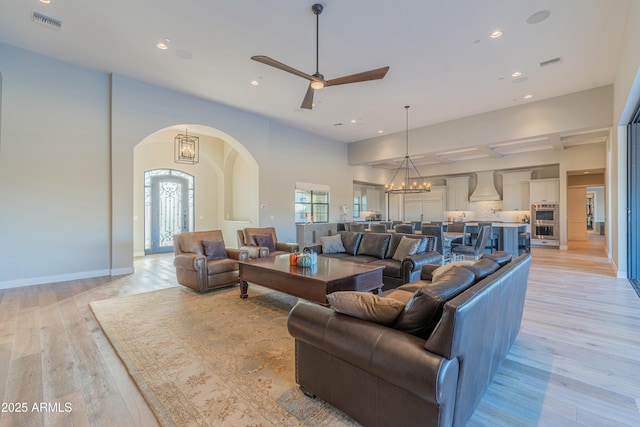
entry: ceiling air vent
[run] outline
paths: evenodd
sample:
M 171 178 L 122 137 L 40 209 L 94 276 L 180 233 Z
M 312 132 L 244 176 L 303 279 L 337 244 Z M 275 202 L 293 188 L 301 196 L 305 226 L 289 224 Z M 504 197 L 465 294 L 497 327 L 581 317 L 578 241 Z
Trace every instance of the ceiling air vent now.
M 562 58 L 560 57 L 557 57 L 550 59 L 539 63 L 540 67 L 544 67 L 552 65 L 559 64 L 562 62 Z
M 32 18 L 34 22 L 45 26 L 52 29 L 60 31 L 62 30 L 62 22 L 56 19 L 34 11 Z

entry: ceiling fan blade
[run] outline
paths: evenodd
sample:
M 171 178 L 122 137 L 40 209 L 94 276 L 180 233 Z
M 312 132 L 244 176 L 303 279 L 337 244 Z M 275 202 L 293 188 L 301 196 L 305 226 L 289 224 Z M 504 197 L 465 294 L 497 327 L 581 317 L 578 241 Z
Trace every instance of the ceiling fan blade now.
M 389 66 L 381 68 L 372 70 L 354 74 L 333 79 L 327 80 L 325 86 L 332 86 L 353 83 L 365 81 L 381 79 L 384 78 L 389 69 Z
M 317 78 L 289 66 L 271 58 L 266 56 L 260 55 L 252 56 L 251 59 L 262 63 L 279 69 L 309 80 L 318 80 Z
M 309 85 L 301 106 L 301 108 L 311 110 L 313 106 L 314 89 Z

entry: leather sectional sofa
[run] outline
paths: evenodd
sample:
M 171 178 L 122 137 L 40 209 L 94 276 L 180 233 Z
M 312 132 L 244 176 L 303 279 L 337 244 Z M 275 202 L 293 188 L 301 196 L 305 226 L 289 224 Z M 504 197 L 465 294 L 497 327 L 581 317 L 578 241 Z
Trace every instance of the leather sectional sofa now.
M 341 231 L 337 233 L 342 237 L 345 252 L 325 254 L 321 244 L 312 245 L 305 248 L 324 256 L 353 262 L 378 264 L 384 266 L 383 275 L 384 290 L 397 287 L 402 284 L 412 282 L 420 279 L 422 265 L 430 264 L 440 264 L 443 256 L 435 250 L 437 242 L 435 237 L 418 235 L 405 234 Z M 421 241 L 417 253 L 409 255 L 401 260 L 392 259 L 394 254 L 403 236 Z
M 293 308 L 288 319 L 288 328 L 295 341 L 296 363 L 296 380 L 305 394 L 318 396 L 366 426 L 464 426 L 469 420 L 515 340 L 520 328 L 531 260 L 531 254 L 524 254 L 513 260 L 503 251 L 484 257 L 473 265 L 463 266 L 455 265 L 431 281 L 436 266 L 425 266 L 423 279 L 368 298 L 381 298 L 375 301 L 401 301 L 401 312 L 392 324 L 382 324 L 337 312 L 333 308 L 301 302 Z

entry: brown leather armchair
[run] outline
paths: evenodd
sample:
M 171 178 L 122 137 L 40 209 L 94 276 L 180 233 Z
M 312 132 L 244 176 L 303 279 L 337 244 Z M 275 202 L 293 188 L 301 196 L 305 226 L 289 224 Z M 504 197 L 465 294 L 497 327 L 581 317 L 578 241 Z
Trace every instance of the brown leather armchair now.
M 248 250 L 225 248 L 222 232 L 218 230 L 186 232 L 174 235 L 174 250 L 175 254 L 174 263 L 178 283 L 199 292 L 204 292 L 214 289 L 239 283 L 238 270 L 238 261 L 248 260 Z
M 238 244 L 239 248 L 249 251 L 249 258 L 259 258 L 286 253 L 291 253 L 300 249 L 298 243 L 290 243 L 278 242 L 275 227 L 263 227 L 261 228 L 245 228 L 237 231 Z M 268 247 L 270 243 L 272 247 Z

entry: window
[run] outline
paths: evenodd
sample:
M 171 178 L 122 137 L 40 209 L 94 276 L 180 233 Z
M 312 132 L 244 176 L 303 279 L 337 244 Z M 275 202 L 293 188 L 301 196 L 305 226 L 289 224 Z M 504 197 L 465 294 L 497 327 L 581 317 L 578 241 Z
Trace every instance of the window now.
M 329 222 L 329 191 L 322 189 L 296 188 L 295 193 L 295 222 L 298 223 L 314 222 L 325 223 Z
M 354 195 L 353 210 L 353 217 L 356 218 L 360 217 L 361 208 L 360 201 L 360 196 L 358 195 Z

